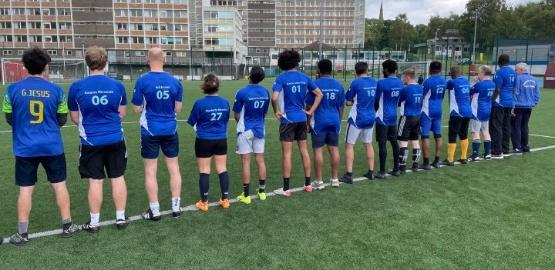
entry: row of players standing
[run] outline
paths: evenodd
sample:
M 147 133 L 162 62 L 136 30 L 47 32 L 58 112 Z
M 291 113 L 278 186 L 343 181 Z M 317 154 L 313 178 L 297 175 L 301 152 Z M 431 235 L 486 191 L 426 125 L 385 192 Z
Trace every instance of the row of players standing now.
M 384 79 L 377 82 L 368 76 L 368 64 L 358 62 L 355 68 L 357 75 L 346 94 L 341 83 L 331 78 L 333 65 L 326 59 L 318 64 L 320 78 L 315 83 L 297 69 L 301 57 L 296 51 L 285 51 L 279 55 L 278 63 L 284 73 L 275 80 L 271 98 L 266 89 L 258 84 L 264 79 L 264 71 L 258 67 L 251 68 L 250 85 L 238 91 L 233 109 L 226 100 L 218 96 L 219 80 L 213 73 L 206 76 L 201 88 L 207 96 L 196 101 L 187 122 L 196 130 L 195 152 L 199 169 L 200 200 L 195 205 L 202 211 L 208 211 L 208 196 L 211 161 L 215 160 L 221 191 L 219 206 L 229 208 L 229 177 L 227 171 L 227 125 L 232 109 L 237 122 L 237 153 L 243 157 L 243 192 L 238 198 L 242 203 L 250 204 L 250 154 L 254 153 L 259 170 L 258 198 L 265 200 L 266 169 L 264 159 L 265 118 L 271 101 L 275 115 L 280 120 L 280 137 L 283 153 L 283 187 L 274 193 L 289 197 L 292 144 L 297 141 L 301 154 L 305 176 L 305 190 L 322 189 L 323 149 L 326 144 L 331 155 L 331 186 L 339 187 L 339 135 L 344 104 L 352 106 L 346 138 L 346 174 L 340 181 L 352 183 L 354 144 L 360 139 L 366 146 L 369 171 L 364 175 L 370 179 L 385 177 L 386 141 L 391 141 L 395 159 L 392 175 L 398 175 L 406 169 L 408 141 L 413 143 L 413 159 L 417 164 L 420 154 L 418 139 L 421 126 L 433 130 L 438 140 L 437 124 L 431 113 L 420 116 L 424 103 L 424 112 L 433 107 L 441 113 L 441 102 L 430 102 L 432 91 L 436 91 L 436 98 L 442 100 L 444 88 L 452 90 L 450 134 L 463 134 L 466 121 L 470 102 L 468 86 L 455 67 L 452 71 L 453 78 L 440 92 L 440 63 L 432 63 L 430 70 L 433 76 L 424 83 L 424 89 L 416 83 L 414 70 L 403 71 L 403 82 L 396 77 L 397 64 L 390 60 L 383 62 Z M 110 178 L 116 211 L 116 227 L 124 230 L 129 222 L 125 214 L 127 191 L 124 176 L 127 160 L 127 150 L 121 120 L 125 117 L 127 101 L 125 89 L 122 83 L 103 76 L 108 54 L 103 48 L 92 47 L 87 50 L 85 59 L 90 70 L 90 76 L 71 85 L 67 103 L 62 88 L 40 78 L 50 60 L 46 51 L 35 48 L 24 53 L 23 62 L 30 74 L 28 78 L 9 87 L 5 97 L 3 109 L 9 124 L 13 126 L 14 152 L 16 159 L 16 183 L 20 188 L 18 204 L 18 230 L 9 240 L 15 244 L 26 244 L 33 187 L 37 181 L 37 169 L 41 163 L 55 191 L 62 218 L 62 236 L 70 237 L 81 229 L 94 233 L 99 231 L 103 179 Z M 145 184 L 150 206 L 142 215 L 143 219 L 156 221 L 161 219 L 157 179 L 157 159 L 161 148 L 165 157 L 170 176 L 172 217 L 181 216 L 181 178 L 178 161 L 179 143 L 176 114 L 181 111 L 183 90 L 181 83 L 163 70 L 165 55 L 161 49 L 153 48 L 147 53 L 151 71 L 136 82 L 132 100 L 134 112 L 141 113 L 141 154 L 145 162 Z M 89 179 L 89 196 L 90 220 L 81 226 L 74 225 L 70 217 L 69 196 L 65 184 L 66 166 L 62 140 L 59 127 L 65 124 L 68 111 L 73 122 L 79 127 L 80 145 L 79 171 L 82 178 Z M 481 82 L 474 87 L 479 99 L 492 106 L 483 96 L 491 97 L 489 78 L 491 71 L 484 66 L 481 73 Z M 380 149 L 380 171 L 374 175 L 372 139 L 374 120 Z M 307 147 L 307 119 L 310 124 L 314 153 L 316 182 L 311 180 L 311 162 Z M 401 105 L 401 119 L 397 130 L 397 106 Z M 448 160 L 452 163 L 454 151 L 449 150 Z M 475 119 L 482 128 L 486 125 L 479 119 Z

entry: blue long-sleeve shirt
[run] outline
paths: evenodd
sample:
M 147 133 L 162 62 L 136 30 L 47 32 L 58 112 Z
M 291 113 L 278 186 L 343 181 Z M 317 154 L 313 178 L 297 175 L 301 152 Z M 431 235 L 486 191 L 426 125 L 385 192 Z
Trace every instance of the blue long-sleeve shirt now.
M 523 73 L 517 77 L 515 85 L 514 99 L 515 101 L 515 108 L 532 108 L 536 106 L 540 100 L 541 96 L 538 84 L 534 77 L 527 73 Z

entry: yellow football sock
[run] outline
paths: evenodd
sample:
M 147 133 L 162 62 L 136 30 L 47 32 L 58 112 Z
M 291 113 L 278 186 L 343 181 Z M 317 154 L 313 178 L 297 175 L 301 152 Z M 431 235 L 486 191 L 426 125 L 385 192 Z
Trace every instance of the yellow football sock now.
M 467 139 L 465 139 L 460 141 L 461 149 L 461 159 L 466 160 L 467 158 L 467 152 L 469 144 L 469 140 Z
M 457 145 L 456 143 L 449 143 L 448 148 L 448 155 L 447 160 L 450 162 L 454 162 L 454 157 Z

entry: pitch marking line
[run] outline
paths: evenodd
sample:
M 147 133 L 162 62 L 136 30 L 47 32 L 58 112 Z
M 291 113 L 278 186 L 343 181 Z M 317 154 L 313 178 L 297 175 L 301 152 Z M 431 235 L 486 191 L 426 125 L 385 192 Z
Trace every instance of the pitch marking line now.
M 62 233 L 62 229 L 53 230 L 29 234 L 29 239 L 40 238 L 50 236 L 58 235 Z M 183 213 L 190 212 L 195 212 L 200 211 L 193 205 L 188 205 L 190 206 L 182 207 L 181 209 Z M 555 149 L 555 144 L 550 146 L 542 147 L 531 149 L 531 152 L 535 152 L 553 149 Z M 109 220 L 100 222 L 100 227 L 106 226 L 113 225 L 117 222 L 114 220 Z M 142 219 L 141 215 L 137 215 L 135 216 L 129 217 L 129 222 L 141 221 Z M 304 191 L 304 187 L 300 187 L 291 189 L 289 190 L 293 193 Z M 368 180 L 366 177 L 362 177 L 352 179 L 354 182 L 358 182 Z M 160 212 L 162 216 L 167 216 L 171 215 L 172 211 L 170 210 Z M 9 243 L 9 238 L 3 238 L 0 244 L 5 244 Z M 273 192 L 268 192 L 267 197 L 279 196 Z M 218 206 L 218 202 L 209 203 L 209 207 L 214 207 Z M 233 204 L 237 203 L 239 201 L 236 199 L 230 199 L 230 203 Z M 258 200 L 257 195 L 251 195 L 250 197 L 255 200 Z M 326 187 L 330 187 L 330 183 L 325 183 L 324 186 Z M 410 173 L 414 173 L 410 169 L 405 172 Z M 460 162 L 455 162 L 455 165 L 460 165 Z M 392 176 L 388 174 L 386 175 L 389 179 Z M 479 161 L 476 163 L 483 162 L 484 161 Z M 383 181 L 378 179 L 376 181 Z M 423 171 L 421 168 L 419 171 Z M 312 192 L 318 192 L 317 190 Z M 446 167 L 442 165 L 441 167 Z

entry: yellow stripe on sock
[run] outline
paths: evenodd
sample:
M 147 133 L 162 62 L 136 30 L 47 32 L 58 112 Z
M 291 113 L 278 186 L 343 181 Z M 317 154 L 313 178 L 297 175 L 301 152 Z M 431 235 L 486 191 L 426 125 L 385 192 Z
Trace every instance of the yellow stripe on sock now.
M 447 160 L 450 162 L 454 162 L 454 157 L 457 145 L 455 144 L 457 143 L 450 143 L 448 146 L 448 155 Z

